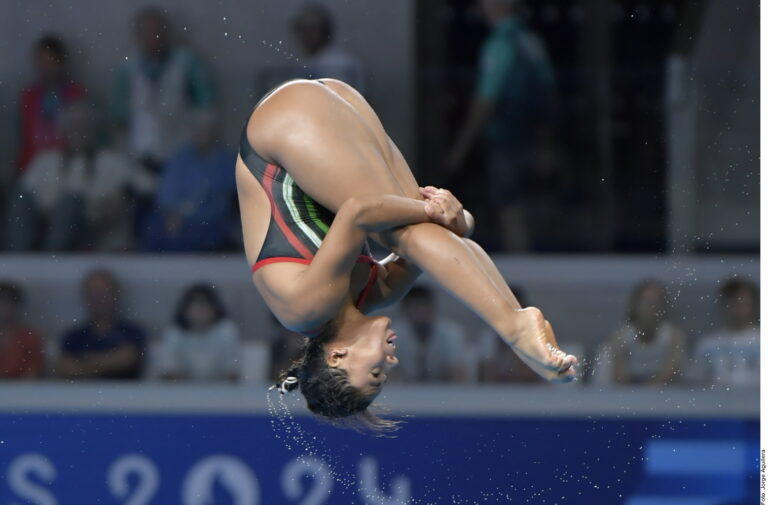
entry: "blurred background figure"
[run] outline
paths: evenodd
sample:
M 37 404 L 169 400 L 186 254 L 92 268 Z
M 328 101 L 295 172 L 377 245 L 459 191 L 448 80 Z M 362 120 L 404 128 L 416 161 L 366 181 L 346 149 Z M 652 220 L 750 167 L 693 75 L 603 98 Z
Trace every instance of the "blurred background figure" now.
M 189 287 L 182 295 L 177 306 L 173 324 L 166 329 L 163 334 L 159 360 L 161 377 L 167 380 L 212 381 L 237 381 L 240 377 L 241 367 L 239 359 L 240 353 L 240 333 L 234 322 L 229 319 L 225 308 L 214 288 L 206 284 L 198 284 Z
M 36 331 L 25 324 L 22 314 L 24 302 L 24 296 L 20 287 L 13 283 L 5 281 L 0 283 L 0 379 L 11 378 L 38 378 L 42 375 L 44 366 L 42 338 Z
M 409 382 L 464 382 L 470 379 L 470 372 L 473 356 L 467 342 L 465 332 L 459 323 L 439 314 L 434 293 L 430 288 L 423 286 L 414 286 L 405 296 L 401 304 L 401 315 L 393 319 L 392 327 L 398 336 L 396 342 L 399 365 L 389 372 L 391 379 Z
M 521 19 L 519 0 L 480 0 L 485 19 L 492 28 L 481 49 L 479 67 L 471 110 L 448 157 L 446 169 L 449 175 L 455 173 L 466 163 L 477 144 L 482 143 L 487 162 L 488 198 L 495 211 L 504 248 L 512 253 L 530 249 L 529 225 L 525 218 L 523 206 L 524 184 L 526 178 L 552 142 L 550 119 L 555 88 L 552 68 L 542 41 Z
M 120 288 L 117 280 L 110 271 L 98 269 L 90 272 L 83 279 L 81 288 L 87 321 L 83 325 L 72 328 L 63 335 L 56 372 L 60 378 L 79 379 L 103 378 L 116 379 L 139 379 L 143 370 L 146 335 L 142 328 L 122 315 L 119 307 L 120 297 Z
M 143 231 L 144 249 L 150 251 L 197 252 L 219 250 L 232 235 L 233 225 L 237 218 L 235 207 L 236 202 L 234 169 L 235 155 L 220 144 L 217 136 L 220 126 L 217 114 L 211 109 L 200 109 L 193 114 L 190 130 L 193 138 L 172 155 L 161 174 L 156 201 L 156 208 L 150 216 Z
M 697 343 L 692 364 L 692 378 L 705 383 L 739 387 L 749 386 L 758 387 L 760 383 L 760 330 L 758 322 L 759 314 L 759 289 L 753 282 L 740 278 L 734 278 L 724 282 L 720 289 L 718 299 L 723 317 L 723 324 L 721 328 L 704 337 Z
M 477 343 L 478 353 L 478 378 L 479 382 L 500 383 L 547 383 L 543 379 L 530 369 L 517 355 L 512 349 L 510 345 L 505 342 L 491 329 L 487 327 L 481 334 Z M 522 287 L 510 285 L 510 288 L 523 308 L 530 306 Z
M 301 357 L 301 348 L 305 337 L 299 334 L 286 329 L 281 325 L 277 319 L 270 315 L 275 335 L 272 339 L 270 350 L 270 363 L 268 380 L 276 380 L 280 373 L 289 369 L 291 364 L 296 360 Z
M 4 243 L 8 251 L 26 251 L 34 249 L 40 241 L 38 235 L 42 234 L 42 249 L 48 251 L 65 251 L 81 249 L 103 251 L 124 251 L 132 245 L 132 216 L 127 195 L 130 187 L 142 187 L 139 169 L 129 158 L 111 149 L 100 146 L 97 137 L 98 127 L 93 108 L 83 100 L 68 105 L 61 113 L 60 123 L 65 140 L 62 146 L 42 151 L 35 156 L 19 182 L 17 189 L 8 201 L 6 237 Z
M 133 27 L 136 49 L 129 57 L 117 74 L 112 97 L 112 116 L 119 133 L 125 133 L 128 152 L 141 162 L 148 175 L 159 173 L 170 155 L 176 152 L 188 138 L 189 114 L 193 109 L 212 106 L 214 99 L 213 83 L 199 56 L 189 48 L 174 44 L 171 20 L 164 10 L 158 7 L 146 7 L 136 14 Z M 143 198 L 139 200 L 137 212 L 141 218 L 151 202 Z
M 333 15 L 326 7 L 318 3 L 307 3 L 302 6 L 293 18 L 292 25 L 293 31 L 303 54 L 299 61 L 300 69 L 300 76 L 306 78 L 334 78 L 342 80 L 353 86 L 361 93 L 365 95 L 365 75 L 362 65 L 352 56 L 336 44 L 335 37 L 335 29 Z
M 668 385 L 677 381 L 680 377 L 683 358 L 686 353 L 686 336 L 682 329 L 669 320 L 669 304 L 665 287 L 657 280 L 645 280 L 634 287 L 630 296 L 627 323 L 615 331 L 603 347 L 596 360 L 595 382 L 600 383 L 612 382 L 619 385 L 626 384 L 641 384 Z
M 59 148 L 64 145 L 64 130 L 59 120 L 62 110 L 69 104 L 82 98 L 85 94 L 85 87 L 75 80 L 71 74 L 68 60 L 69 52 L 63 40 L 57 34 L 45 34 L 35 44 L 32 51 L 33 64 L 35 71 L 35 81 L 24 88 L 19 99 L 19 116 L 20 126 L 17 165 L 18 173 L 22 173 L 37 154 L 43 150 Z

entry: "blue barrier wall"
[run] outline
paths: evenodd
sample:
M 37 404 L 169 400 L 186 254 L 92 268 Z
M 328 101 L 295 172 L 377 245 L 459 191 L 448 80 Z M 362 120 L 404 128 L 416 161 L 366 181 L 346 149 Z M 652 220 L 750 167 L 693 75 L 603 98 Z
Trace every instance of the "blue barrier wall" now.
M 752 504 L 757 487 L 758 427 L 757 419 L 618 419 L 611 415 L 588 418 L 528 418 L 410 417 L 395 439 L 376 439 L 322 425 L 306 417 L 282 418 L 267 415 L 90 414 L 4 413 L 0 417 L 0 505 L 158 505 L 401 504 L 459 504 L 488 503 L 593 505 Z

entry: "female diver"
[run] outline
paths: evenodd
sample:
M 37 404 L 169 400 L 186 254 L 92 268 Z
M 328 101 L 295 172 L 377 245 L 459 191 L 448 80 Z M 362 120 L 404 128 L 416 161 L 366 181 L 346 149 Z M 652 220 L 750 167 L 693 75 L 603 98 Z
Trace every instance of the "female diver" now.
M 535 371 L 551 382 L 570 382 L 575 376 L 576 358 L 559 350 L 550 324 L 536 307 L 522 308 L 483 248 L 464 236 L 472 229 L 472 218 L 448 191 L 419 187 L 403 157 L 385 131 L 373 109 L 354 88 L 336 79 L 291 80 L 270 91 L 255 107 L 243 131 L 235 170 L 246 256 L 252 268 L 253 282 L 269 307 L 284 326 L 307 336 L 302 357 L 277 381 L 282 393 L 299 387 L 311 412 L 334 424 L 379 432 L 394 429 L 398 422 L 379 418 L 368 408 L 386 381 L 387 371 L 397 364 L 393 334 L 388 317 L 371 317 L 367 313 L 396 302 L 423 271 L 482 318 Z M 379 264 L 366 251 L 368 237 L 395 253 Z

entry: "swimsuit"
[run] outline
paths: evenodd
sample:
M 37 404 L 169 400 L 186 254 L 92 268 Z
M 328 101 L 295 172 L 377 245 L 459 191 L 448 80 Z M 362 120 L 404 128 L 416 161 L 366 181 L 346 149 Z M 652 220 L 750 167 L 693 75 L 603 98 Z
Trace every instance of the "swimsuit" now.
M 309 265 L 332 224 L 334 214 L 315 201 L 300 188 L 286 170 L 265 160 L 256 153 L 247 139 L 247 123 L 241 135 L 240 148 L 240 156 L 246 166 L 263 187 L 270 201 L 271 215 L 266 236 L 261 250 L 256 261 L 251 268 L 253 272 L 266 265 L 278 262 L 294 262 Z M 377 278 L 377 265 L 366 242 L 356 262 L 370 264 L 371 268 L 367 283 L 355 301 L 355 305 L 359 308 L 365 301 Z

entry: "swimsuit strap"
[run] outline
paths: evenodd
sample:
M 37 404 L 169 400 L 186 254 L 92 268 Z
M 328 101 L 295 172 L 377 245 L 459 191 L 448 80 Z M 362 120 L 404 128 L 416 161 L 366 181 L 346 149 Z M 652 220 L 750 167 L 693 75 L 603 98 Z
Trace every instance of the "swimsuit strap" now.
M 357 261 L 359 263 L 369 263 L 371 267 L 367 283 L 359 295 L 354 305 L 359 309 L 366 300 L 370 292 L 378 277 L 378 267 L 375 259 L 370 256 L 360 255 Z

